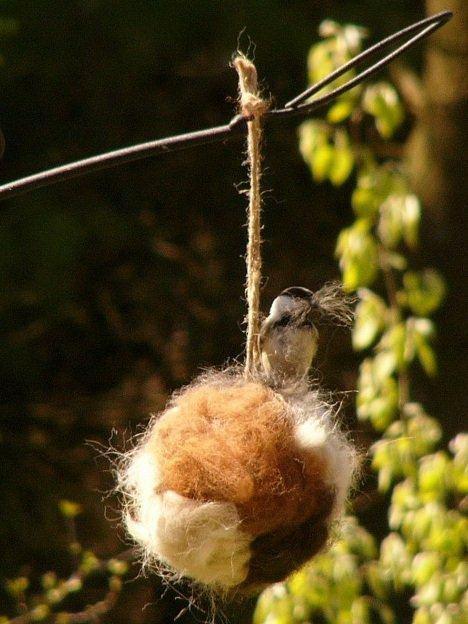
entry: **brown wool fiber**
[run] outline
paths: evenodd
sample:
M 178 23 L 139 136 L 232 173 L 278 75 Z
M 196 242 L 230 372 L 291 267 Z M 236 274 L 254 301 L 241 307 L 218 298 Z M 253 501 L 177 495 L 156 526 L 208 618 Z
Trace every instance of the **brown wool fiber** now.
M 189 389 L 177 397 L 172 407 L 156 424 L 148 443 L 160 466 L 160 490 L 172 490 L 185 497 L 200 501 L 232 502 L 236 505 L 242 522 L 242 529 L 254 537 L 275 531 L 280 527 L 300 524 L 312 515 L 319 514 L 322 506 L 328 504 L 326 487 L 321 478 L 324 471 L 324 458 L 319 454 L 315 455 L 300 450 L 294 437 L 293 420 L 286 417 L 288 406 L 282 397 L 260 383 L 246 381 L 241 387 L 204 385 Z
M 328 542 L 331 527 L 342 511 L 350 484 L 357 467 L 356 452 L 336 426 L 334 409 L 314 390 L 304 387 L 299 394 L 278 392 L 258 380 L 246 378 L 242 369 L 234 368 L 218 372 L 208 372 L 174 395 L 163 413 L 153 418 L 146 433 L 134 449 L 124 454 L 118 474 L 119 488 L 124 496 L 124 518 L 129 533 L 141 547 L 144 564 L 174 579 L 187 577 L 216 592 L 252 593 L 270 583 L 282 580 L 321 550 Z

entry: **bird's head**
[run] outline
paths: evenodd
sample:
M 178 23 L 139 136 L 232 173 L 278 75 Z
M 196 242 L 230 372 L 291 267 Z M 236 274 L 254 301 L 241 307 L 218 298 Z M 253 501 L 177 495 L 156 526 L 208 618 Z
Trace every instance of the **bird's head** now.
M 319 311 L 313 299 L 314 293 L 305 287 L 293 286 L 282 291 L 279 296 L 275 298 L 270 309 L 270 318 L 279 323 L 284 322 L 285 324 L 289 322 L 306 322 L 313 323 L 319 315 Z
M 338 282 L 329 282 L 320 289 L 314 292 L 307 288 L 300 286 L 294 286 L 284 289 L 273 302 L 270 311 L 270 317 L 278 322 L 289 319 L 296 319 L 314 324 L 322 322 L 331 321 L 335 324 L 347 326 L 351 324 L 354 315 L 352 307 L 355 299 L 345 293 Z

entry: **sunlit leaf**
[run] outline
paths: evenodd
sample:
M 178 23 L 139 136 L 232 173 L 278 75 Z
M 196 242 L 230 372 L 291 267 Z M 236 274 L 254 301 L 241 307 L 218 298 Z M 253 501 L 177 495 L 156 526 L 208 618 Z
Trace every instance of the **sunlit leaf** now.
M 62 515 L 67 518 L 74 518 L 82 512 L 82 507 L 80 504 L 70 500 L 62 499 L 59 503 L 59 508 Z
M 435 354 L 430 343 L 434 335 L 434 324 L 428 319 L 424 318 L 410 319 L 407 322 L 407 326 L 413 328 L 411 333 L 414 346 L 413 349 L 426 373 L 429 375 L 435 375 L 437 371 L 437 362 Z
M 360 301 L 356 308 L 355 315 L 355 321 L 352 335 L 353 347 L 357 350 L 365 349 L 372 344 L 380 332 L 384 329 L 388 312 L 384 301 L 377 295 L 368 289 L 363 288 L 358 291 Z
M 421 586 L 428 582 L 432 577 L 441 567 L 442 559 L 440 554 L 433 552 L 420 552 L 414 558 L 412 564 L 412 573 L 413 581 L 416 586 Z
M 383 568 L 389 576 L 392 581 L 397 591 L 407 584 L 411 581 L 411 558 L 404 541 L 398 533 L 391 533 L 382 541 L 381 548 L 380 561 Z
M 418 242 L 419 228 L 421 217 L 421 212 L 420 203 L 417 197 L 413 194 L 407 194 L 403 201 L 402 213 L 403 237 L 408 247 L 415 247 Z
M 400 254 L 395 252 L 387 251 L 385 255 L 386 260 L 389 266 L 399 271 L 406 269 L 407 265 L 407 261 L 405 257 Z
M 318 146 L 326 144 L 328 140 L 329 133 L 324 123 L 318 120 L 308 120 L 300 125 L 298 130 L 299 138 L 299 148 L 303 158 L 310 166 L 313 155 Z
M 365 597 L 357 597 L 353 602 L 351 608 L 351 620 L 352 624 L 370 624 L 371 620 L 371 614 L 369 602 Z
M 327 113 L 327 120 L 331 123 L 339 123 L 343 121 L 349 117 L 355 108 L 356 104 L 353 100 L 349 98 L 340 99 L 334 104 L 330 108 Z
M 435 269 L 426 269 L 420 272 L 409 271 L 403 275 L 403 281 L 408 305 L 413 312 L 421 316 L 425 316 L 430 314 L 440 306 L 446 294 L 446 287 L 443 279 Z
M 34 607 L 31 611 L 29 617 L 30 617 L 30 621 L 35 622 L 43 622 L 49 617 L 50 613 L 50 607 L 45 604 L 41 604 Z
M 338 238 L 336 250 L 336 254 L 340 259 L 340 265 L 343 271 L 343 285 L 346 290 L 351 291 L 363 286 L 369 286 L 374 280 L 378 271 L 378 248 L 374 237 L 370 232 L 370 222 L 365 219 L 359 219 L 350 227 L 343 230 Z
M 339 186 L 347 180 L 353 169 L 354 165 L 354 155 L 351 149 L 347 147 L 340 147 L 342 148 L 335 147 L 333 158 L 329 172 L 329 178 L 333 185 Z
M 445 496 L 445 492 L 451 489 L 452 485 L 451 476 L 451 466 L 447 455 L 442 452 L 426 456 L 421 459 L 419 468 L 418 481 L 419 488 L 423 496 L 423 500 L 427 501 Z
M 311 161 L 311 170 L 315 181 L 322 182 L 329 176 L 333 165 L 335 155 L 335 151 L 332 145 L 326 143 L 317 147 L 314 152 Z
M 378 233 L 381 240 L 387 247 L 392 248 L 397 246 L 401 241 L 403 234 L 403 215 L 405 203 L 404 196 L 393 194 L 388 197 L 380 206 L 380 217 L 378 225 Z
M 361 365 L 358 384 L 357 411 L 358 417 L 363 420 L 370 420 L 373 426 L 379 431 L 385 430 L 394 419 L 398 409 L 398 391 L 397 384 L 394 378 L 390 376 L 378 376 L 382 371 L 376 369 L 374 362 L 371 358 L 367 358 Z
M 366 88 L 363 98 L 363 107 L 365 111 L 374 116 L 377 129 L 383 138 L 387 139 L 391 137 L 404 119 L 404 111 L 396 91 L 393 86 L 388 83 L 380 82 Z
M 6 583 L 6 588 L 9 594 L 15 597 L 21 596 L 28 589 L 29 585 L 29 580 L 26 576 L 21 576 L 14 579 L 8 580 Z
M 395 370 L 402 370 L 405 366 L 406 362 L 405 357 L 405 349 L 407 333 L 406 323 L 400 322 L 392 325 L 383 335 L 377 347 L 380 355 L 387 354 L 385 361 L 383 357 L 380 358 L 382 362 L 386 361 L 389 370 L 383 368 L 382 375 L 389 374 Z M 390 366 L 389 362 L 392 362 L 392 366 Z
M 327 40 L 316 44 L 312 46 L 309 52 L 307 61 L 308 71 L 308 80 L 310 84 L 314 84 L 322 79 L 332 72 L 337 66 L 335 58 L 336 54 L 336 42 Z

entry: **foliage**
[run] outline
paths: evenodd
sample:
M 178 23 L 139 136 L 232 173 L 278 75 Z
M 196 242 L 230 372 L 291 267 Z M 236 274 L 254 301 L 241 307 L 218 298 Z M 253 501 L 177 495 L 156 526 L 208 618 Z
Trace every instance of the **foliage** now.
M 81 506 L 76 502 L 64 499 L 58 505 L 69 535 L 68 551 L 73 561 L 73 570 L 67 578 L 60 578 L 55 571 L 48 571 L 36 578 L 24 575 L 6 581 L 6 589 L 11 598 L 12 608 L 18 615 L 9 617 L 0 615 L 0 624 L 27 624 L 35 622 L 52 622 L 56 624 L 67 624 L 93 622 L 99 621 L 99 617 L 112 609 L 120 594 L 122 587 L 122 579 L 128 572 L 127 560 L 132 553 L 124 553 L 120 558 L 100 559 L 91 551 L 83 548 L 76 538 L 75 519 L 81 512 Z M 79 594 L 86 595 L 86 583 L 95 582 L 99 578 L 102 586 L 100 599 L 80 610 L 72 610 L 69 605 L 72 598 Z
M 257 605 L 254 624 L 285 624 L 323 621 L 335 624 L 397 623 L 412 617 L 413 624 L 452 624 L 464 622 L 468 607 L 468 566 L 463 559 L 468 529 L 466 516 L 468 435 L 459 434 L 449 445 L 448 452 L 441 447 L 442 428 L 436 419 L 426 414 L 421 404 L 410 401 L 409 372 L 418 365 L 428 376 L 437 373 L 437 361 L 433 346 L 435 327 L 430 317 L 444 300 L 445 282 L 434 269 L 410 270 L 408 257 L 418 244 L 421 209 L 418 199 L 411 191 L 399 160 L 382 159 L 379 149 L 396 133 L 404 118 L 403 107 L 393 86 L 385 81 L 356 89 L 338 100 L 327 113 L 326 120 L 309 120 L 300 127 L 300 150 L 315 180 L 342 186 L 355 172 L 351 203 L 356 220 L 339 234 L 336 249 L 345 288 L 359 295 L 352 338 L 354 349 L 365 353 L 358 381 L 357 416 L 372 426 L 379 436 L 370 449 L 372 469 L 377 473 L 380 496 L 388 500 L 388 533 L 379 540 L 367 531 L 353 515 L 345 519 L 340 536 L 328 552 L 321 555 L 285 583 L 266 589 Z M 359 51 L 364 33 L 363 29 L 326 22 L 320 30 L 325 40 L 313 46 L 309 55 L 309 75 L 312 83 Z

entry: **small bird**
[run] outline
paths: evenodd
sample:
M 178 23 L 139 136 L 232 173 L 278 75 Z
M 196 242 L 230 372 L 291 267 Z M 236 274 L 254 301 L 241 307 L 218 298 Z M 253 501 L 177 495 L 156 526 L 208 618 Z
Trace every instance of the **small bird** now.
M 317 324 L 328 319 L 338 325 L 349 326 L 353 318 L 352 305 L 355 299 L 345 294 L 339 282 L 329 282 L 316 292 L 303 287 L 296 286 L 285 289 L 273 300 L 268 317 L 263 321 L 259 334 L 259 347 L 261 366 L 268 379 L 275 385 L 293 384 L 303 381 L 307 375 L 317 351 L 319 335 Z
M 274 299 L 270 309 L 269 316 L 263 321 L 259 335 L 259 349 L 261 356 L 261 364 L 266 374 L 277 382 L 302 380 L 307 374 L 317 350 L 319 335 L 315 323 L 320 313 L 317 305 L 314 301 L 314 293 L 307 288 L 295 286 L 283 290 L 279 296 Z

